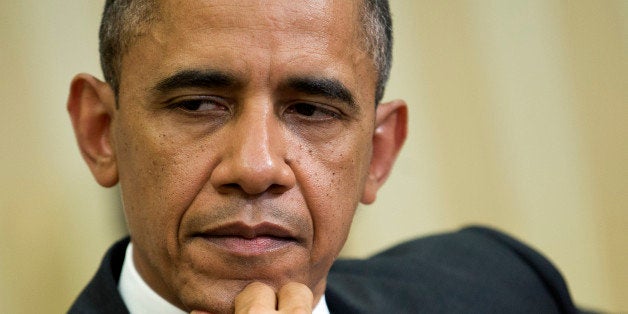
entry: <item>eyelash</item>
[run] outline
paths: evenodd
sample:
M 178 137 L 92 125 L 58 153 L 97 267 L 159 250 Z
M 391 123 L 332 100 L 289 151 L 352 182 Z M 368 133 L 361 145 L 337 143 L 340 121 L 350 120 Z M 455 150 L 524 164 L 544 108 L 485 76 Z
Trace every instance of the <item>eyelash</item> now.
M 219 97 L 211 96 L 198 96 L 171 100 L 168 108 L 182 111 L 190 115 L 198 115 L 219 114 L 222 112 L 231 112 L 231 108 L 225 100 Z M 299 115 L 299 119 L 313 122 L 317 121 L 336 120 L 344 120 L 344 115 L 340 110 L 323 104 L 307 102 L 291 102 L 284 108 L 284 113 Z M 198 109 L 205 104 L 207 104 L 218 107 L 204 110 Z M 223 110 L 215 110 L 220 107 Z
M 330 108 L 326 106 L 319 104 L 310 103 L 304 102 L 297 102 L 288 105 L 286 112 L 293 112 L 300 115 L 308 117 L 304 119 L 317 120 L 326 120 L 327 118 L 338 119 L 342 119 L 342 113 L 335 109 Z M 311 118 L 311 116 L 316 114 L 317 111 L 327 116 L 323 118 Z M 305 109 L 309 111 L 307 115 L 303 112 L 299 112 L 299 109 Z
M 172 102 L 168 107 L 172 109 L 176 109 L 184 111 L 189 113 L 196 114 L 201 114 L 204 112 L 214 111 L 210 109 L 204 110 L 199 110 L 199 108 L 205 104 L 212 105 L 216 107 L 222 107 L 223 111 L 229 111 L 229 106 L 215 97 L 199 96 L 200 97 L 188 98 Z

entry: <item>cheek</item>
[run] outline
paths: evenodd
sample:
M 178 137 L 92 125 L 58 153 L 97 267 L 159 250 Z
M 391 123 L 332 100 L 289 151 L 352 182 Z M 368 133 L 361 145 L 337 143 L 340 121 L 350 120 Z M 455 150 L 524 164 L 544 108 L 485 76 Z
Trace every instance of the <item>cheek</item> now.
M 306 171 L 304 194 L 314 225 L 313 259 L 318 259 L 323 265 L 330 264 L 337 255 L 344 244 L 349 231 L 355 210 L 361 197 L 370 159 L 371 146 L 370 141 L 360 138 L 353 137 L 316 146 L 307 152 L 309 165 L 317 165 L 317 167 L 312 167 Z
M 120 129 L 117 144 L 119 160 L 124 162 L 119 164 L 120 182 L 125 211 L 131 234 L 135 237 L 154 237 L 159 234 L 164 235 L 166 243 L 176 239 L 180 219 L 206 181 L 207 177 L 204 167 L 211 165 L 211 158 L 204 156 L 208 150 L 203 149 L 204 144 L 197 142 L 192 145 L 186 145 L 184 140 L 176 133 L 163 128 L 158 130 L 148 125 L 136 124 L 124 124 Z

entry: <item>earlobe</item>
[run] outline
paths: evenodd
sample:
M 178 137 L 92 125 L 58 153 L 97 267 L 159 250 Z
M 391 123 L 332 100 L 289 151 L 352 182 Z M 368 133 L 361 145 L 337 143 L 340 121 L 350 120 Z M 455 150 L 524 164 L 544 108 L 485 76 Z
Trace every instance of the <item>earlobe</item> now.
M 82 156 L 88 165 L 97 182 L 103 186 L 108 187 L 115 185 L 118 180 L 117 167 L 111 134 L 111 124 L 115 110 L 115 96 L 109 85 L 88 74 L 79 74 L 72 81 L 67 103 L 67 107 Z
M 375 128 L 372 141 L 373 150 L 369 170 L 362 197 L 361 202 L 365 204 L 374 203 L 377 192 L 386 180 L 391 170 L 395 160 L 406 138 L 407 132 L 407 104 L 402 100 L 395 100 L 390 102 L 380 104 L 376 111 Z

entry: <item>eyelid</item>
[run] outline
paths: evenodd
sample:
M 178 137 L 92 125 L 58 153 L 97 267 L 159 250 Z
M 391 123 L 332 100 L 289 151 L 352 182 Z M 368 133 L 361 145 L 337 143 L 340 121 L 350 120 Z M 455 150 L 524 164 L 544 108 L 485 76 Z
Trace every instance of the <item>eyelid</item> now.
M 173 109 L 177 109 L 184 110 L 190 112 L 195 112 L 191 110 L 186 110 L 182 105 L 193 102 L 210 102 L 214 103 L 219 106 L 224 106 L 227 110 L 231 110 L 229 101 L 222 97 L 211 95 L 187 95 L 183 96 L 179 96 L 171 98 L 164 102 L 168 108 Z
M 347 118 L 343 110 L 335 106 L 330 105 L 323 103 L 312 101 L 292 101 L 287 104 L 284 111 L 286 111 L 295 106 L 301 104 L 313 106 L 317 110 L 327 115 L 331 118 L 336 119 L 343 120 Z M 308 118 L 303 118 L 306 119 Z

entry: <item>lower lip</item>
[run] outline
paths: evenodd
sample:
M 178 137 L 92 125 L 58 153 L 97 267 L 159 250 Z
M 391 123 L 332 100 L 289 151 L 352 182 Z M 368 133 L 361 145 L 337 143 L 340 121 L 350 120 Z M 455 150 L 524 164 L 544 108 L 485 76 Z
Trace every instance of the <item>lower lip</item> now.
M 234 255 L 249 256 L 261 255 L 277 251 L 294 243 L 294 240 L 289 238 L 283 238 L 268 236 L 261 236 L 253 238 L 246 238 L 235 236 L 205 236 L 203 239 L 220 248 Z

